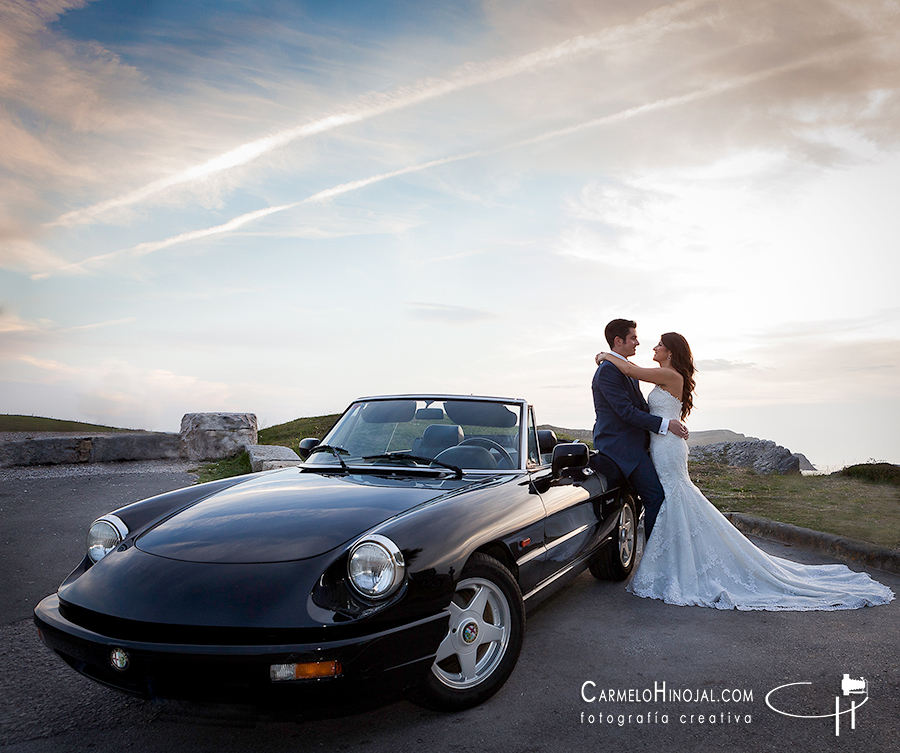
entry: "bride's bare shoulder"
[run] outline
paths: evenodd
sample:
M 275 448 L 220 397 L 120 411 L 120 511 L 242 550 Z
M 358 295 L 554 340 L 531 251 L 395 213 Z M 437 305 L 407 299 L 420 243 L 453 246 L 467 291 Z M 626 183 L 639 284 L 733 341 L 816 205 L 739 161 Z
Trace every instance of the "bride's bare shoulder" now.
M 680 397 L 684 384 L 684 378 L 679 372 L 671 368 L 664 368 L 659 371 L 665 372 L 664 379 L 658 383 L 661 388 L 680 401 Z

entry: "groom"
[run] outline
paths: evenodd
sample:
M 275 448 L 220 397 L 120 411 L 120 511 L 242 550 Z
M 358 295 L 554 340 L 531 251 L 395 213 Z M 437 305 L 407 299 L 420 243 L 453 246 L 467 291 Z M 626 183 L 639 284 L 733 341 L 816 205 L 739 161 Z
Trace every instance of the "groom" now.
M 649 413 L 649 407 L 639 388 L 637 380 L 626 377 L 614 364 L 603 361 L 598 367 L 592 381 L 593 398 L 596 416 L 593 435 L 594 448 L 598 451 L 591 458 L 590 465 L 596 471 L 606 476 L 610 486 L 621 486 L 627 481 L 640 498 L 645 511 L 645 531 L 648 539 L 664 498 L 664 493 L 649 453 L 649 432 L 664 434 L 670 431 L 686 438 L 687 428 L 679 420 L 665 420 Z M 639 344 L 634 320 L 615 319 L 606 326 L 605 336 L 613 354 L 626 360 L 634 355 Z

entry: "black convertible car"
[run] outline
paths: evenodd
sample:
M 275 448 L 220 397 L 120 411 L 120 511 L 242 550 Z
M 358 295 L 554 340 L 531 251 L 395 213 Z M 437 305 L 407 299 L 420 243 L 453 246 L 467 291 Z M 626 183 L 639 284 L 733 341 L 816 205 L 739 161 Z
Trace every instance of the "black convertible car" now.
M 526 609 L 588 568 L 599 578 L 623 580 L 634 566 L 638 519 L 633 499 L 587 467 L 589 449 L 584 444 L 559 444 L 552 432 L 537 430 L 532 409 L 524 400 L 448 395 L 406 395 L 358 399 L 322 440 L 301 441 L 302 466 L 230 478 L 175 491 L 128 505 L 95 521 L 89 530 L 86 556 L 57 591 L 37 605 L 34 618 L 44 642 L 77 671 L 101 683 L 144 697 L 259 700 L 296 695 L 304 702 L 334 703 L 348 694 L 373 698 L 405 691 L 414 702 L 447 711 L 477 705 L 499 689 L 515 667 L 523 640 Z

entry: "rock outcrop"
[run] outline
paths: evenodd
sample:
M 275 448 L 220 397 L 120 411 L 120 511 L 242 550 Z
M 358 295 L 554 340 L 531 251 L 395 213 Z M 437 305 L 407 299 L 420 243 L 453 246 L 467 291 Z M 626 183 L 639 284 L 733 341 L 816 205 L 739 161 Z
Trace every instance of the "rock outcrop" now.
M 217 460 L 238 455 L 251 445 L 256 445 L 258 440 L 257 417 L 251 413 L 190 413 L 184 415 L 181 425 L 181 442 L 184 455 L 190 460 L 199 461 Z
M 806 456 L 801 453 L 794 453 L 794 456 L 798 458 L 799 466 L 800 471 L 817 471 L 816 467 L 810 462 Z
M 799 456 L 769 440 L 749 440 L 734 442 L 725 442 L 691 448 L 689 454 L 691 460 L 703 460 L 717 462 L 733 466 L 751 468 L 759 474 L 799 474 L 801 466 Z

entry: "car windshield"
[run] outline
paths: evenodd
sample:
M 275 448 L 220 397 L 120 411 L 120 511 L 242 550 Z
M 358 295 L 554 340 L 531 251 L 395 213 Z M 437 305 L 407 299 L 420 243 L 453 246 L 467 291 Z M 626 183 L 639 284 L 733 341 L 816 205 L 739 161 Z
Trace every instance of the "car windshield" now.
M 405 397 L 356 401 L 308 457 L 307 465 L 348 467 L 362 465 L 422 467 L 449 470 L 514 470 L 519 468 L 519 445 L 522 405 L 514 402 L 452 398 Z

